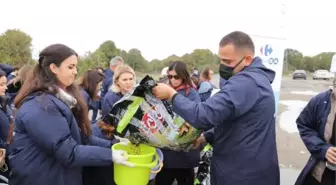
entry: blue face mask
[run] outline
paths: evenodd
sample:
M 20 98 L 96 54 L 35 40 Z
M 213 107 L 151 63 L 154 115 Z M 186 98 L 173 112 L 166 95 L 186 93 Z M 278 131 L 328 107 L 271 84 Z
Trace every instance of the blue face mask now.
M 221 63 L 219 68 L 219 72 L 220 76 L 221 77 L 226 80 L 228 80 L 230 78 L 234 75 L 234 71 L 237 66 L 246 58 L 244 56 L 234 67 L 228 66 L 224 64 Z

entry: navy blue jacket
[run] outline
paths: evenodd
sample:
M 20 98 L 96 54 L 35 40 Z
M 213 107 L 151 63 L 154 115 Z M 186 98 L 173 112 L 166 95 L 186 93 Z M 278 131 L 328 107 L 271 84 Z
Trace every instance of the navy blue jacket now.
M 102 117 L 104 117 L 109 114 L 109 113 L 116 102 L 120 100 L 123 96 L 121 93 L 117 93 L 110 91 L 108 91 L 105 96 L 102 103 Z
M 205 81 L 200 83 L 197 93 L 198 91 L 200 98 L 202 102 L 206 101 L 206 99 L 208 99 L 211 95 L 212 91 L 214 88 L 214 86 L 209 82 Z
M 105 73 L 105 78 L 102 83 L 101 95 L 102 99 L 102 101 L 104 97 L 109 90 L 113 83 L 113 80 L 114 72 L 108 68 L 108 69 L 105 70 L 104 75 Z
M 164 155 L 164 167 L 167 168 L 192 168 L 198 166 L 198 164 L 200 160 L 200 150 L 198 149 L 192 150 L 188 152 L 179 152 L 170 150 L 166 150 L 162 149 L 162 151 Z M 190 89 L 189 94 L 187 95 L 185 90 L 183 89 L 178 91 L 178 93 L 182 95 L 184 97 L 190 101 L 196 102 L 200 102 L 201 101 L 199 96 L 195 89 L 191 88 Z
M 327 143 L 324 139 L 324 134 L 328 116 L 331 108 L 331 96 L 332 90 L 328 90 L 319 94 L 312 98 L 303 110 L 299 116 L 296 121 L 299 132 L 302 139 L 304 143 L 311 155 L 306 165 L 296 181 L 295 185 L 303 185 L 304 181 L 311 171 L 319 161 L 326 161 L 325 156 L 328 148 L 333 145 Z
M 2 148 L 6 149 L 6 152 L 5 161 L 7 165 L 8 169 L 7 171 L 0 171 L 0 175 L 8 179 L 11 169 L 11 168 L 8 161 L 8 156 L 11 152 L 11 148 L 9 144 L 7 144 L 7 138 L 9 133 L 9 129 L 11 121 L 13 118 L 13 113 L 9 105 L 5 105 L 3 110 L 3 108 L 1 104 L 0 107 L 0 148 Z M 0 184 L 2 181 L 3 180 L 0 180 Z
M 12 173 L 9 179 L 9 184 L 14 185 L 28 185 L 32 184 L 37 185 L 82 185 L 82 167 L 89 166 L 107 166 L 112 164 L 112 150 L 104 147 L 111 147 L 111 142 L 97 138 L 93 136 L 90 137 L 82 135 L 78 126 L 77 122 L 68 106 L 53 95 L 45 93 L 39 92 L 25 98 L 24 102 L 16 114 L 15 123 L 15 133 L 12 145 L 12 151 L 8 158 L 12 167 Z
M 13 69 L 14 69 L 11 65 L 7 64 L 0 64 L 0 69 L 4 71 L 6 74 L 7 77 L 12 71 L 13 73 Z
M 225 79 L 220 77 L 220 80 L 219 85 L 220 89 L 223 89 L 225 85 L 225 83 L 228 81 L 226 80 Z
M 251 64 L 240 72 L 231 77 L 220 91 L 202 103 L 195 103 L 180 95 L 175 96 L 173 103 L 173 111 L 175 112 L 196 128 L 203 129 L 214 127 L 214 134 L 213 155 L 211 165 L 211 185 L 280 185 L 280 180 L 275 131 L 275 103 L 274 94 L 271 85 L 275 76 L 275 72 L 265 67 L 259 57 L 256 57 Z
M 102 118 L 103 118 L 107 115 L 108 115 L 114 104 L 118 101 L 123 97 L 121 93 L 115 93 L 111 91 L 108 91 L 105 96 L 102 103 Z M 107 139 L 109 139 L 103 135 L 100 128 L 99 127 L 97 123 L 99 122 L 95 122 L 92 126 L 92 133 L 96 136 L 100 138 Z
M 6 143 L 9 131 L 10 124 L 12 119 L 13 119 L 13 114 L 12 110 L 11 110 L 9 105 L 6 106 L 6 110 L 4 111 L 2 106 L 0 104 L 0 148 L 6 148 L 7 150 L 9 149 L 7 144 Z M 8 154 L 8 151 L 7 152 Z

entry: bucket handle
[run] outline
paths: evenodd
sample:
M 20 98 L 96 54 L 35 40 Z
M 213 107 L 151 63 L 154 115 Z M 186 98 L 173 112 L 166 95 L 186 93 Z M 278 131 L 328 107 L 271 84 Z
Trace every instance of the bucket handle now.
M 151 171 L 152 174 L 156 174 L 160 172 L 162 170 L 163 166 L 163 162 L 160 162 L 159 165 L 159 169 L 154 171 Z
M 153 159 L 153 162 L 146 164 L 142 164 L 134 163 L 130 162 L 130 164 L 133 164 L 135 168 L 136 167 L 141 167 L 148 168 L 152 168 L 156 166 L 157 166 L 159 160 L 159 156 L 156 152 L 155 159 L 154 161 Z

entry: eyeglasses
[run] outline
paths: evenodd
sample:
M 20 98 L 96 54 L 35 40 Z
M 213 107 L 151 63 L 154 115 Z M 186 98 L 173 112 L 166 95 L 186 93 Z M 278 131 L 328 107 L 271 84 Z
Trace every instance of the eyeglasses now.
M 173 78 L 177 80 L 181 78 L 180 77 L 179 75 L 168 75 L 168 78 L 171 79 Z

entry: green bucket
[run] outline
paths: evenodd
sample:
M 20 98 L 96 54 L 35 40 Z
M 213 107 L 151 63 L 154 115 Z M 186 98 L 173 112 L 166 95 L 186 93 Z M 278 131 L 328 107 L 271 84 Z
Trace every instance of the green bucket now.
M 132 163 L 135 167 L 129 167 L 124 165 L 118 164 L 114 164 L 114 180 L 117 185 L 147 185 L 149 181 L 151 173 L 151 169 L 158 164 L 159 157 L 157 153 L 155 148 L 147 145 L 139 144 L 140 150 L 138 155 L 131 154 L 134 152 L 131 145 L 124 146 L 118 143 L 112 146 L 112 151 L 119 150 L 125 150 L 128 154 L 128 162 Z

